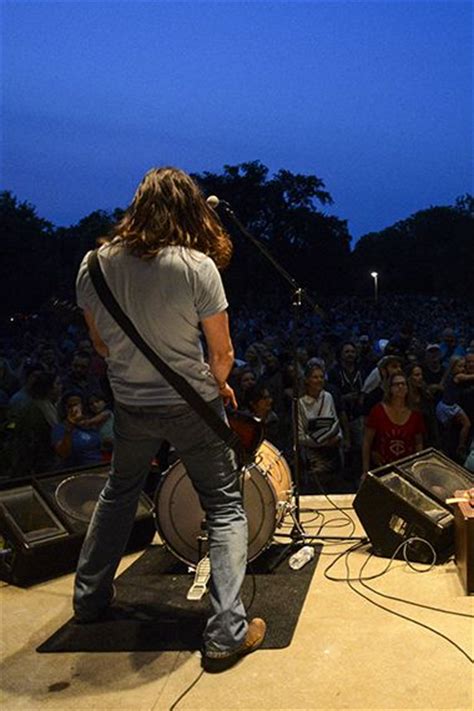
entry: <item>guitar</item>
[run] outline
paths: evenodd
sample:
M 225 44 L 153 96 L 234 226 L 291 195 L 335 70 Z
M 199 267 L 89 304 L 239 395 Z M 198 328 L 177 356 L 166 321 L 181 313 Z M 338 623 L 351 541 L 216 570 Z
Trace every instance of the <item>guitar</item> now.
M 251 457 L 261 445 L 264 437 L 264 428 L 261 420 L 251 415 L 237 410 L 226 414 L 228 421 L 231 428 L 238 436 L 245 453 Z

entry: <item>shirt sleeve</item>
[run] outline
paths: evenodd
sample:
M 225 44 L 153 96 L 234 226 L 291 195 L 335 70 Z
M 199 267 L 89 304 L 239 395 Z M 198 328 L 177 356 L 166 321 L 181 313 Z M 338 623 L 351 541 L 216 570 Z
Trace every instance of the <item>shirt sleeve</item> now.
M 226 310 L 228 304 L 220 274 L 214 261 L 208 257 L 202 261 L 197 270 L 194 296 L 196 311 L 200 320 L 209 317 Z
M 84 257 L 79 268 L 76 280 L 76 297 L 77 305 L 82 309 L 89 307 L 97 300 L 97 296 L 89 275 L 87 264 L 87 259 L 90 252 L 88 252 Z

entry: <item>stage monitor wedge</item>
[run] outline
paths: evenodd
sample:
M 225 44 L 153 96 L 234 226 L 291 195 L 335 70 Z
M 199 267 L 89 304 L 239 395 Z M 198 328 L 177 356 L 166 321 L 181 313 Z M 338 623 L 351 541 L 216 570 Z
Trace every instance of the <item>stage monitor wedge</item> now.
M 11 486 L 0 491 L 0 579 L 17 586 L 25 586 L 70 572 L 75 569 L 90 517 L 106 478 L 107 467 L 100 465 L 92 468 L 43 475 L 27 483 L 17 486 L 13 480 Z M 135 521 L 127 546 L 127 552 L 144 549 L 152 540 L 156 532 L 153 516 L 153 503 L 142 492 Z M 69 506 L 65 508 L 57 494 L 67 492 Z
M 399 545 L 411 538 L 418 539 L 407 545 L 405 554 L 409 560 L 426 563 L 443 563 L 454 553 L 454 513 L 452 507 L 444 502 L 462 485 L 466 489 L 474 484 L 467 471 L 434 449 L 427 449 L 417 454 L 368 472 L 354 500 L 354 508 L 370 540 L 375 554 L 388 558 L 395 556 L 403 559 L 404 551 Z

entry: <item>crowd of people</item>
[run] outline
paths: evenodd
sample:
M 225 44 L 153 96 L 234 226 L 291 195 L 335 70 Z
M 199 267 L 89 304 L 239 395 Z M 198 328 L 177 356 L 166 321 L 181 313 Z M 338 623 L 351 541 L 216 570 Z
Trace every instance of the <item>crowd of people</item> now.
M 474 375 L 474 313 L 449 299 L 396 296 L 382 298 L 378 304 L 358 298 L 336 299 L 322 310 L 297 313 L 290 307 L 250 309 L 247 305 L 230 310 L 236 357 L 230 379 L 241 409 L 263 420 L 266 439 L 281 450 L 292 469 L 296 450 L 300 458 L 300 489 L 302 493 L 356 491 L 366 471 L 427 447 L 434 447 L 473 471 Z M 21 478 L 40 473 L 110 461 L 113 449 L 114 406 L 105 360 L 95 352 L 86 329 L 76 315 L 45 309 L 41 314 L 19 320 L 0 341 L 0 396 L 2 439 L 2 479 Z M 156 458 L 162 470 L 168 465 L 170 453 L 165 447 Z M 293 409 L 296 402 L 298 437 L 295 451 Z M 400 314 L 410 313 L 411 320 L 400 321 Z

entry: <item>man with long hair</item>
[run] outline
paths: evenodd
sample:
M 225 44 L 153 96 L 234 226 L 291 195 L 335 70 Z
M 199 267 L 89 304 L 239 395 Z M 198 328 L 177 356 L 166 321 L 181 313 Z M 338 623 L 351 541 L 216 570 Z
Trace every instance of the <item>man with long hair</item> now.
M 74 607 L 78 623 L 94 621 L 106 611 L 113 598 L 113 579 L 134 522 L 139 497 L 152 458 L 164 438 L 172 443 L 184 464 L 206 512 L 211 566 L 210 600 L 213 608 L 203 638 L 203 667 L 208 671 L 222 671 L 261 645 L 265 634 L 265 622 L 257 618 L 248 623 L 240 595 L 247 560 L 247 524 L 234 454 L 138 350 L 103 307 L 89 278 L 86 255 L 78 271 L 77 300 L 84 312 L 94 346 L 107 360 L 108 373 L 115 400 L 114 449 L 111 471 L 91 521 L 79 560 L 74 589 Z M 226 381 L 233 363 L 234 353 L 229 331 L 226 297 L 219 271 L 227 265 L 233 252 L 230 239 L 194 181 L 185 173 L 174 168 L 150 169 L 140 184 L 128 210 L 98 251 L 99 261 L 111 291 L 146 342 L 225 419 L 224 403 L 236 405 L 234 393 Z M 201 327 L 207 346 L 208 362 L 204 358 L 200 339 Z

